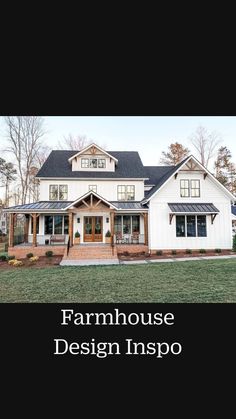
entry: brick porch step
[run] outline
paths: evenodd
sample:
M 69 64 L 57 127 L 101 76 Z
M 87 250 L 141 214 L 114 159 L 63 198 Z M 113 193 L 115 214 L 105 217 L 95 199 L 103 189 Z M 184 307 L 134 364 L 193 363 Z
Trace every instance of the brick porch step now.
M 113 251 L 113 253 L 110 245 L 95 245 L 89 246 L 91 245 L 85 246 L 87 245 L 79 246 L 74 246 L 70 248 L 69 253 L 68 255 L 64 254 L 63 260 L 70 260 L 91 259 L 116 259 L 117 257 L 117 253 L 116 246 L 114 246 Z

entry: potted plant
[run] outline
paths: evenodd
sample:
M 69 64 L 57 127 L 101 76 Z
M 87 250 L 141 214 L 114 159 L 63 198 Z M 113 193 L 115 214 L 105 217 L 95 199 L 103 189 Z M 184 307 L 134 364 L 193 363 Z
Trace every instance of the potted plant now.
M 105 242 L 107 243 L 111 243 L 111 241 L 112 239 L 110 230 L 108 230 L 105 235 Z
M 74 237 L 74 244 L 80 244 L 80 235 L 79 231 L 76 231 Z

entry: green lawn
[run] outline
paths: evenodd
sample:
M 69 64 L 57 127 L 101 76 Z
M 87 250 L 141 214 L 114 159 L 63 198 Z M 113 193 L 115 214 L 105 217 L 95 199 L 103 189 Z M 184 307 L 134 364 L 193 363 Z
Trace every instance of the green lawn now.
M 0 302 L 76 302 L 80 303 L 87 302 L 110 302 L 114 303 L 125 302 L 164 302 L 168 303 L 181 302 L 236 302 L 236 259 L 213 260 L 166 263 L 161 263 L 145 265 L 134 265 L 79 267 L 56 267 L 37 269 L 30 268 L 10 270 L 0 270 Z

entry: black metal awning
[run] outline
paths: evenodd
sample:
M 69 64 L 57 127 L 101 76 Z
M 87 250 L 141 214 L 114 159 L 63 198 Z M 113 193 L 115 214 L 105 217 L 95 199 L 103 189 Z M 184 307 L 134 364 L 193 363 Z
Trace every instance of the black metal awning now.
M 45 211 L 58 210 L 64 210 L 68 205 L 72 203 L 72 201 L 38 201 L 40 202 L 31 203 L 20 205 L 18 205 L 11 207 L 5 209 L 6 212 L 20 212 L 25 213 L 30 212 L 34 212 L 39 210 L 41 212 Z
M 176 214 L 179 213 L 194 213 L 199 214 L 197 213 L 210 214 L 215 214 L 219 213 L 219 210 L 211 203 L 168 203 L 168 205 L 171 210 L 171 212 Z
M 168 205 L 171 211 L 170 214 L 170 224 L 171 224 L 173 216 L 179 214 L 196 214 L 211 215 L 211 221 L 213 225 L 213 223 L 215 218 L 219 211 L 212 203 L 168 203 Z

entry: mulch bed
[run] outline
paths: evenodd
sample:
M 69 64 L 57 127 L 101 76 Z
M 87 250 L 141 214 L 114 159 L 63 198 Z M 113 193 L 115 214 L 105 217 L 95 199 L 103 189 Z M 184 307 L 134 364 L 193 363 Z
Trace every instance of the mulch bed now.
M 151 255 L 142 253 L 138 253 L 130 255 L 118 254 L 119 259 L 124 261 L 143 260 L 148 260 L 165 259 L 169 259 L 195 257 L 216 256 L 231 255 L 235 255 L 236 253 L 231 251 L 226 250 L 222 250 L 221 253 L 217 253 L 213 251 L 206 251 L 206 253 L 193 252 L 192 254 L 187 254 L 184 252 L 177 252 L 176 256 L 171 254 L 172 253 L 164 253 L 161 255 L 154 255 L 156 254 Z
M 41 256 L 38 261 L 37 261 L 33 263 L 27 258 L 23 259 L 17 259 L 22 261 L 24 265 L 17 267 L 15 267 L 10 265 L 9 266 L 7 261 L 0 261 L 0 270 L 2 269 L 6 270 L 7 269 L 11 270 L 14 269 L 22 269 L 30 267 L 33 268 L 38 269 L 38 268 L 58 266 L 59 265 L 61 261 L 63 256 L 53 256 L 49 258 L 45 256 Z

